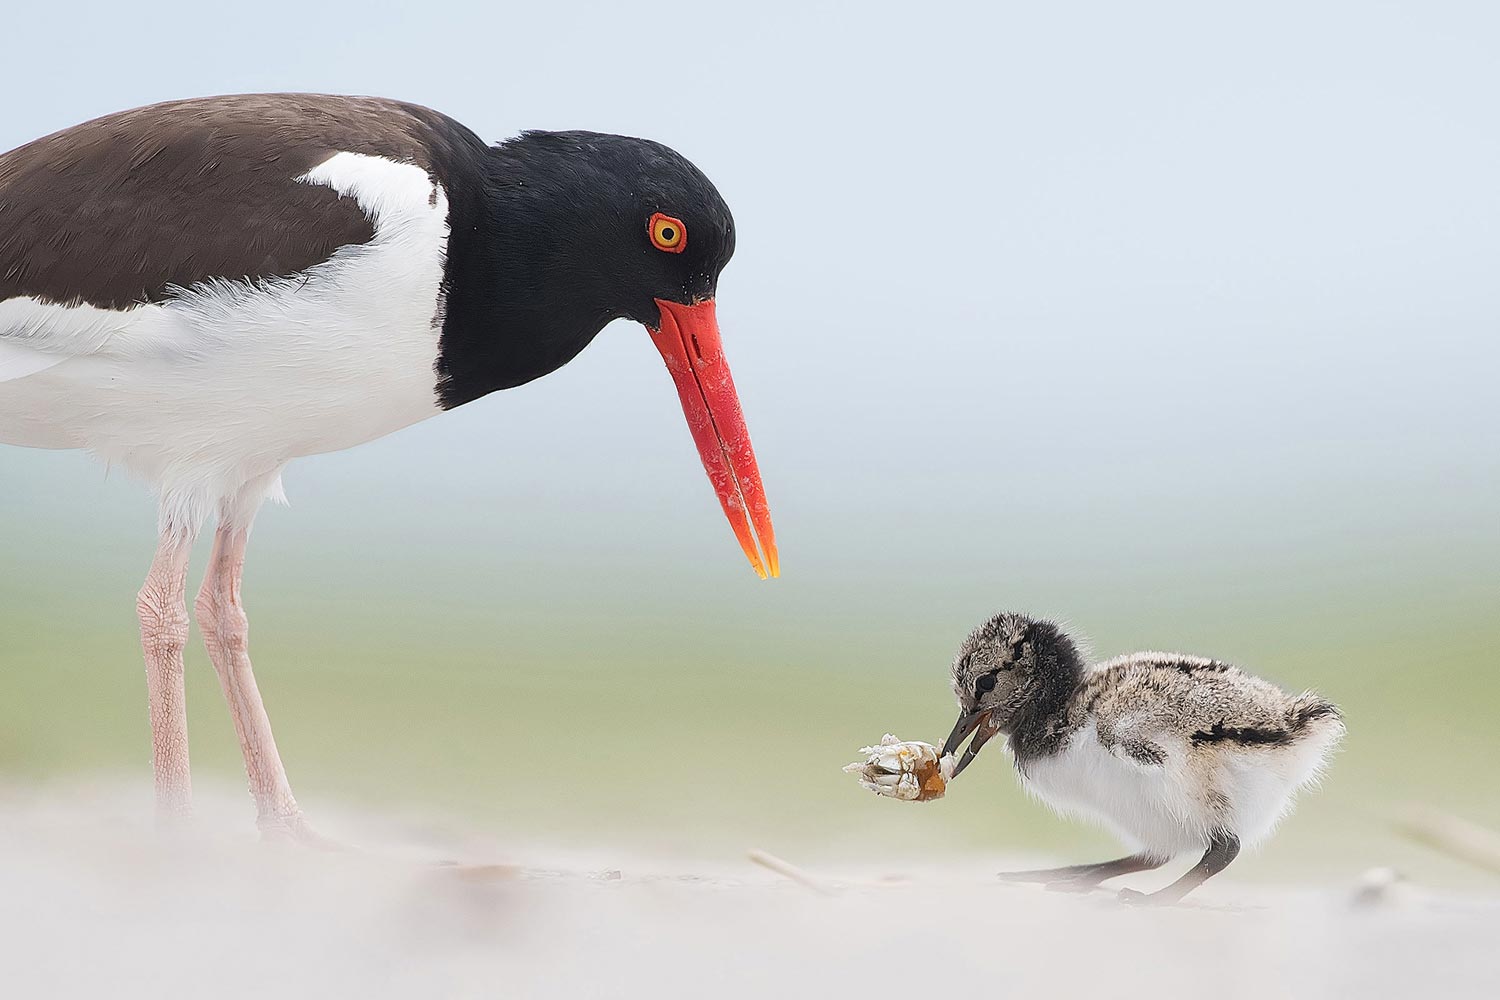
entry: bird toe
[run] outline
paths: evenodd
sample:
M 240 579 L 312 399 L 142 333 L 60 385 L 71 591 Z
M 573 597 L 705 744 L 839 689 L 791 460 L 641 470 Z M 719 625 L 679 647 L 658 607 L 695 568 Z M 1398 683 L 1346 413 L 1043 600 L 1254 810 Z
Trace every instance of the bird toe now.
M 301 847 L 330 852 L 342 852 L 350 850 L 349 846 L 319 833 L 313 829 L 300 814 L 288 817 L 278 817 L 273 820 L 262 820 L 259 824 L 262 841 L 266 843 L 276 843 L 291 844 Z

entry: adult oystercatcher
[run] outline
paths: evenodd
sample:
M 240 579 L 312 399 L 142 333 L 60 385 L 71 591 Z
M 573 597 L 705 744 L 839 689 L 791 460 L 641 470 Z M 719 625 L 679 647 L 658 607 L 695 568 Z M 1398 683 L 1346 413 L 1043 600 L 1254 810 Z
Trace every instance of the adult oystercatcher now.
M 366 97 L 278 94 L 214 97 L 152 105 L 81 124 L 0 155 L 0 443 L 85 450 L 150 482 L 160 497 L 159 546 L 137 603 L 147 674 L 158 810 L 185 814 L 191 799 L 182 656 L 188 633 L 185 579 L 192 541 L 210 516 L 218 517 L 210 564 L 195 604 L 196 617 L 231 711 L 263 831 L 311 837 L 288 783 L 251 669 L 239 579 L 252 519 L 265 499 L 282 497 L 280 471 L 293 458 L 349 448 L 479 397 L 547 375 L 573 359 L 611 319 L 625 317 L 645 324 L 671 375 L 703 463 L 743 550 L 761 578 L 778 575 L 777 547 L 756 462 L 721 344 L 714 303 L 717 278 L 734 251 L 734 221 L 716 189 L 688 159 L 654 141 L 590 132 L 529 132 L 492 146 L 448 116 L 409 103 Z

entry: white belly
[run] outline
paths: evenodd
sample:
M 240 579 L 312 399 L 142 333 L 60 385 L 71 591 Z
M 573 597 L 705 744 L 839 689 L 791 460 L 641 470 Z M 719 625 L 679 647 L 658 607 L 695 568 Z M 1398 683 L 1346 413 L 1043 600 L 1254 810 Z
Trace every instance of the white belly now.
M 1344 728 L 1336 719 L 1327 719 L 1289 745 L 1258 745 L 1218 744 L 1193 748 L 1181 735 L 1159 732 L 1145 734 L 1166 753 L 1163 765 L 1142 764 L 1101 744 L 1092 719 L 1073 734 L 1060 753 L 1028 764 L 1022 780 L 1028 790 L 1060 812 L 1089 819 L 1116 832 L 1133 847 L 1164 856 L 1205 848 L 1216 828 L 1232 832 L 1246 849 L 1265 839 L 1290 810 L 1297 790 L 1315 778 Z
M 1061 813 L 1090 820 L 1115 832 L 1133 848 L 1166 856 L 1203 848 L 1207 844 L 1210 822 L 1182 769 L 1182 756 L 1169 752 L 1165 765 L 1143 765 L 1123 755 L 1114 754 L 1100 743 L 1092 720 L 1071 736 L 1059 754 L 1028 763 L 1022 782 L 1029 791 Z
M 198 285 L 165 303 L 118 311 L 14 299 L 0 303 L 0 327 L 16 377 L 0 382 L 0 441 L 19 445 L 83 448 L 142 477 L 167 495 L 186 491 L 208 501 L 230 495 L 248 480 L 275 470 L 293 457 L 348 448 L 440 412 L 435 392 L 443 261 L 447 239 L 447 197 L 419 167 L 341 152 L 303 178 L 355 197 L 376 225 L 371 243 L 341 248 L 332 258 L 292 278 L 254 284 L 225 281 Z

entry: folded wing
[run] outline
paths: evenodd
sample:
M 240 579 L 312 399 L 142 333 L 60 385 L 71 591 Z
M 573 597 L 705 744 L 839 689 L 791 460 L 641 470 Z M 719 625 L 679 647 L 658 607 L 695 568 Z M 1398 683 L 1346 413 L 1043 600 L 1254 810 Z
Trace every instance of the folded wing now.
M 446 133 L 457 124 L 422 107 L 374 98 L 288 94 L 217 97 L 165 103 L 107 116 L 40 139 L 0 156 L 0 382 L 32 375 L 71 358 L 148 349 L 159 330 L 148 315 L 183 289 L 214 281 L 255 282 L 292 276 L 328 259 L 341 246 L 369 243 L 374 224 L 358 204 L 329 186 L 297 180 L 339 152 L 365 153 L 431 169 L 430 154 L 434 133 Z

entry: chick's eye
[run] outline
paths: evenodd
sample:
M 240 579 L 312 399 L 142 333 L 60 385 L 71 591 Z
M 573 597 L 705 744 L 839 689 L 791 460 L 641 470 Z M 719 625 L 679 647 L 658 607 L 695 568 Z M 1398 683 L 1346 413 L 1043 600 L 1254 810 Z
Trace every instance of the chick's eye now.
M 681 253 L 686 249 L 687 241 L 686 227 L 680 220 L 662 213 L 654 213 L 648 221 L 648 234 L 653 245 L 659 250 L 671 253 Z
M 976 692 L 981 694 L 990 692 L 995 688 L 997 680 L 996 674 L 992 672 L 981 676 L 976 680 L 975 684 Z

